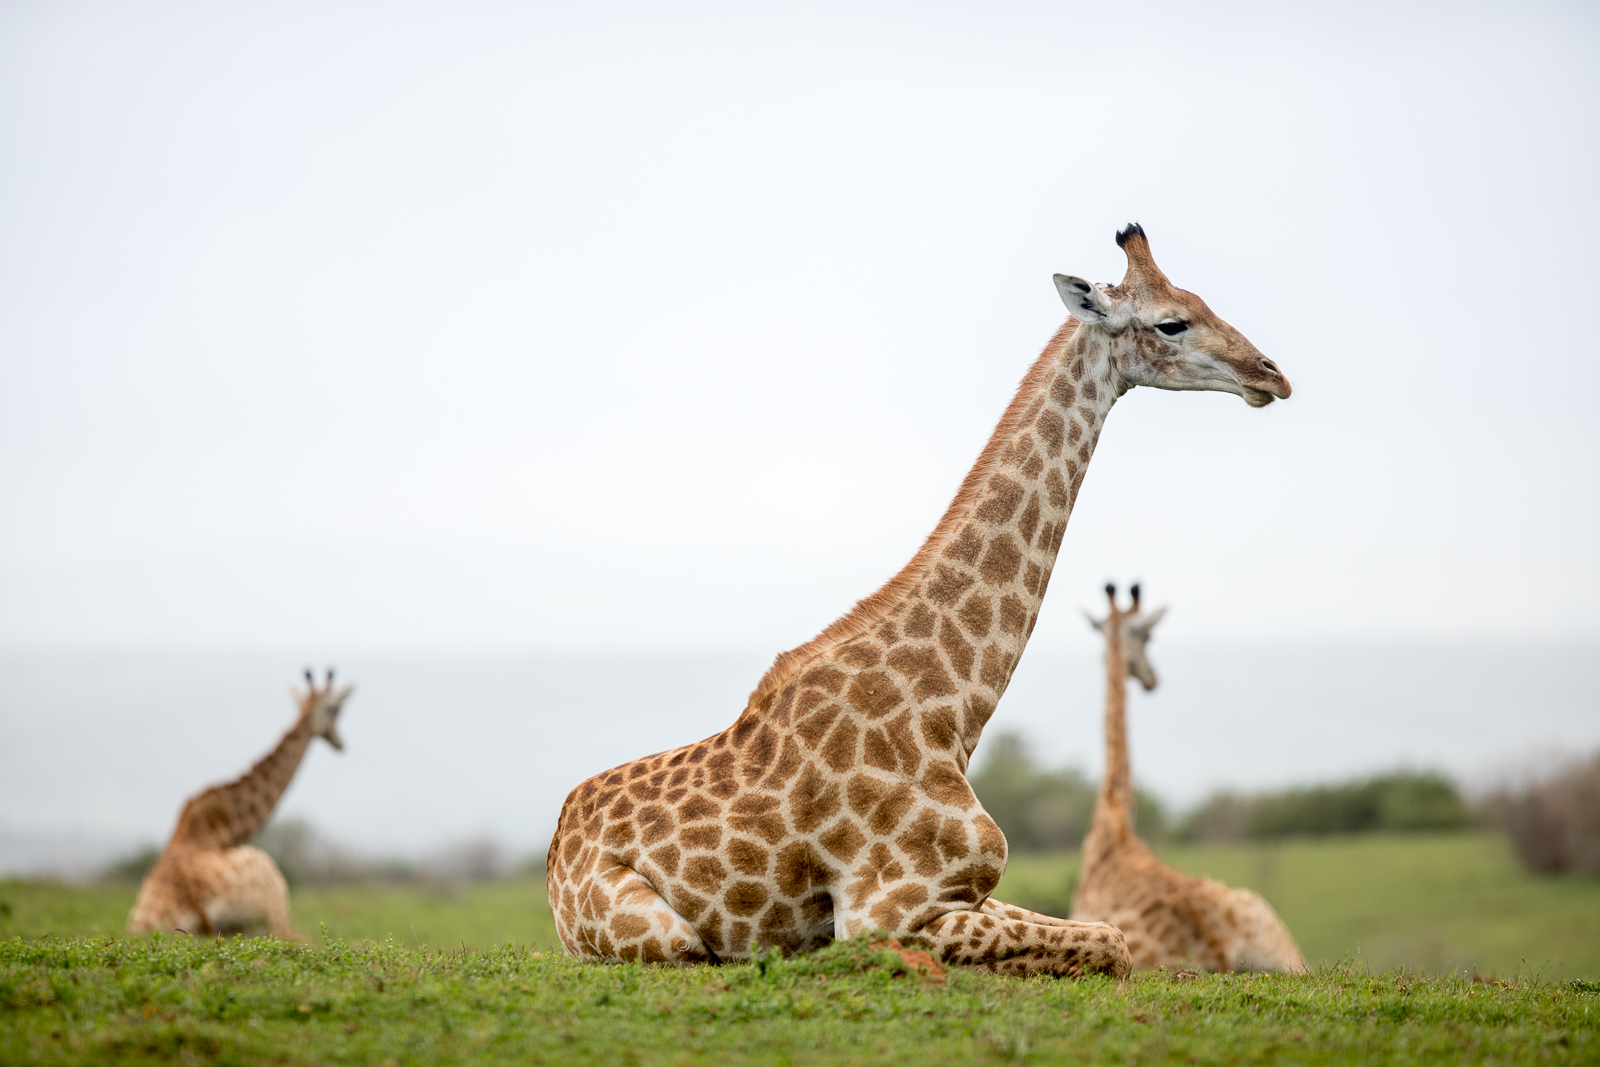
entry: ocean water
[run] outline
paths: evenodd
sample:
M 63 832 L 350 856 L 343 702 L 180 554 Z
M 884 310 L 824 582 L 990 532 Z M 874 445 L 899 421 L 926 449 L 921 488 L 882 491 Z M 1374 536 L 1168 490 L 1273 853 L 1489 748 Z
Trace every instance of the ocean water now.
M 632 758 L 700 739 L 731 724 L 771 653 L 710 651 L 696 654 L 553 654 L 517 656 L 371 655 L 342 658 L 339 673 L 358 687 L 341 720 L 346 752 L 315 744 L 278 812 L 307 819 L 334 839 L 370 854 L 414 855 L 466 837 L 494 837 L 515 854 L 543 853 L 565 794 L 585 777 Z M 1277 787 L 1404 767 L 1443 769 L 1473 788 L 1559 757 L 1600 749 L 1600 702 L 1593 682 L 1600 646 L 1414 645 L 1169 646 L 1155 642 L 1150 653 L 1162 683 L 1153 694 L 1132 690 L 1130 726 L 1136 777 L 1178 808 L 1194 803 L 1212 789 Z M 184 798 L 239 773 L 273 744 L 295 714 L 287 693 L 305 664 L 281 653 L 158 652 L 0 649 L 0 873 L 51 869 L 78 874 L 140 844 L 163 841 Z M 1022 731 L 1046 763 L 1069 763 L 1098 774 L 1103 679 L 1096 653 L 1031 647 L 988 729 Z

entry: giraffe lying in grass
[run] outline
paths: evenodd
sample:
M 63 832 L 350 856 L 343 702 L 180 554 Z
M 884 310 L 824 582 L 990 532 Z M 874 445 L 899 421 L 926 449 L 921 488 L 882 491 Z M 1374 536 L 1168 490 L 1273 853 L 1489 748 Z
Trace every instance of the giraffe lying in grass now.
M 1115 585 L 1105 587 L 1111 609 L 1106 620 L 1089 620 L 1106 638 L 1107 692 L 1105 718 L 1106 769 L 1087 837 L 1071 914 L 1078 921 L 1109 921 L 1123 931 L 1135 968 L 1190 967 L 1214 971 L 1271 970 L 1305 974 L 1306 966 L 1291 935 L 1268 903 L 1255 892 L 1184 873 L 1162 862 L 1134 830 L 1134 797 L 1126 732 L 1126 677 L 1133 676 L 1149 691 L 1158 685 L 1145 650 L 1152 630 L 1166 612 L 1164 608 L 1146 613 L 1140 610 L 1140 587 L 1131 586 L 1132 609 L 1124 613 L 1117 607 Z
M 165 930 L 207 935 L 239 932 L 261 923 L 276 937 L 297 937 L 290 924 L 287 885 L 275 862 L 263 851 L 245 843 L 264 826 L 293 777 L 313 738 L 321 736 L 338 751 L 344 747 L 335 722 L 353 687 L 335 689 L 332 669 L 320 690 L 310 670 L 306 671 L 307 690 L 295 694 L 300 709 L 298 719 L 273 750 L 236 781 L 206 789 L 186 802 L 168 844 L 142 885 L 127 926 L 132 933 Z
M 571 954 L 584 959 L 691 962 L 746 959 L 757 944 L 795 953 L 876 928 L 923 942 L 945 961 L 1014 974 L 1127 974 L 1132 961 L 1121 933 L 1108 923 L 1067 921 L 1003 904 L 989 897 L 1006 867 L 1005 837 L 977 801 L 964 775 L 982 730 L 1004 692 L 1034 625 L 1073 504 L 1105 417 L 1118 397 L 1134 386 L 1234 392 L 1255 408 L 1290 395 L 1290 385 L 1274 365 L 1195 296 L 1172 286 L 1153 261 L 1143 229 L 1134 224 L 1116 236 L 1129 264 L 1123 282 L 1113 288 L 1058 274 L 1055 284 L 1072 315 L 1038 357 L 940 523 L 903 571 L 808 643 L 777 657 L 732 727 L 704 741 L 626 764 L 578 785 L 564 804 L 548 856 L 548 891 L 559 934 Z

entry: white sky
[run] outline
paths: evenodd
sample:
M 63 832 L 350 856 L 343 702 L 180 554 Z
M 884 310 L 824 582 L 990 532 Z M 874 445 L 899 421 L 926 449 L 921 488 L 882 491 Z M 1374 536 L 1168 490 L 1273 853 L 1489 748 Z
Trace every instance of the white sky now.
M 1600 8 L 1590 3 L 1297 5 L 807 5 L 803 15 L 745 5 L 11 4 L 0 13 L 0 643 L 300 647 L 321 658 L 347 649 L 748 646 L 775 650 L 803 640 L 898 568 L 933 525 L 1032 358 L 1064 315 L 1049 274 L 1122 275 L 1112 232 L 1138 218 L 1172 280 L 1198 293 L 1285 369 L 1296 395 L 1259 413 L 1232 396 L 1133 392 L 1113 412 L 1074 515 L 1037 641 L 1089 643 L 1076 611 L 1106 577 L 1141 577 L 1173 610 L 1169 640 L 1600 638 L 1600 428 L 1591 399 L 1600 385 Z

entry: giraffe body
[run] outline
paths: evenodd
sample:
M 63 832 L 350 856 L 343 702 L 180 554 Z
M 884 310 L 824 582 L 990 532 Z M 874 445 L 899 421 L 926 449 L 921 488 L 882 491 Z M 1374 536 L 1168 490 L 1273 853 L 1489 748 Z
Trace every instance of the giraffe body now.
M 967 763 L 1033 628 L 1070 512 L 1106 414 L 1118 396 L 1136 383 L 1176 388 L 1219 388 L 1216 366 L 1233 367 L 1227 388 L 1257 406 L 1289 393 L 1287 382 L 1197 298 L 1170 287 L 1151 259 L 1143 232 L 1134 226 L 1117 237 L 1130 259 L 1123 285 L 1105 288 L 1058 275 L 1057 285 L 1073 314 L 1035 362 L 947 512 L 919 552 L 898 575 L 807 644 L 778 656 L 732 727 L 701 742 L 622 765 L 582 783 L 567 797 L 548 856 L 548 890 L 559 933 L 569 951 L 580 958 L 685 962 L 746 959 L 757 944 L 797 952 L 875 928 L 928 943 L 947 961 L 1008 973 L 1127 974 L 1131 960 L 1121 933 L 1110 924 L 1068 921 L 1001 904 L 989 896 L 1005 869 L 1006 839 L 966 784 Z M 1174 339 L 1156 326 L 1177 313 L 1193 320 L 1193 336 Z
M 1304 973 L 1307 969 L 1290 933 L 1268 903 L 1252 890 L 1230 887 L 1214 879 L 1190 875 L 1165 864 L 1134 831 L 1132 777 L 1126 734 L 1126 678 L 1135 676 L 1148 691 L 1158 684 L 1145 652 L 1146 641 L 1165 610 L 1140 613 L 1138 586 L 1133 587 L 1133 610 L 1120 612 L 1113 587 L 1107 586 L 1111 612 L 1106 620 L 1092 622 L 1106 637 L 1107 704 L 1106 709 L 1106 769 L 1084 851 L 1071 913 L 1074 920 L 1113 922 L 1124 934 L 1135 968 L 1190 967 L 1214 971 L 1267 970 Z
M 274 748 L 238 780 L 207 789 L 186 802 L 169 843 L 142 884 L 128 923 L 130 932 L 165 930 L 207 934 L 240 932 L 260 923 L 278 937 L 296 937 L 290 924 L 287 885 L 273 860 L 263 850 L 244 844 L 264 826 L 293 777 L 312 739 L 320 735 L 337 749 L 344 747 L 335 722 L 352 688 L 334 689 L 331 671 L 321 690 L 307 671 L 308 689 L 297 697 L 301 711 L 295 723 Z

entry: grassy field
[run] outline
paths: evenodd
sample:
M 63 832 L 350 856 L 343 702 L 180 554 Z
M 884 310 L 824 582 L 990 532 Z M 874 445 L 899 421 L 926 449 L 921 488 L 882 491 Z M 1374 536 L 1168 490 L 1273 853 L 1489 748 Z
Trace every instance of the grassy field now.
M 1174 1063 L 1294 1062 L 1339 1063 L 1593 1063 L 1600 1055 L 1600 983 L 1469 982 L 1336 967 L 1308 977 L 1216 975 L 1187 979 L 1149 971 L 1122 985 L 1108 980 L 1003 979 L 962 971 L 934 983 L 859 938 L 808 956 L 716 968 L 584 965 L 562 956 L 509 947 L 481 952 L 431 952 L 384 943 L 302 945 L 261 939 L 154 938 L 0 941 L 0 1063 L 485 1063 L 778 1064 L 1055 1062 Z
M 1375 971 L 1401 967 L 1432 974 L 1453 971 L 1557 980 L 1600 977 L 1600 880 L 1532 877 L 1521 870 L 1500 836 L 1472 833 L 1406 836 L 1364 835 L 1340 838 L 1163 849 L 1163 856 L 1180 867 L 1260 891 L 1280 911 L 1312 964 L 1359 960 Z M 463 887 L 448 893 L 412 887 L 297 888 L 291 900 L 296 927 L 314 934 L 323 923 L 338 940 L 393 939 L 412 948 L 484 949 L 512 943 L 535 949 L 558 948 L 541 881 L 518 880 Z M 69 887 L 46 883 L 0 882 L 0 937 L 120 935 L 136 890 L 130 886 Z M 997 897 L 1052 914 L 1066 914 L 1078 856 L 1013 856 Z
M 1465 833 L 1429 835 L 1367 835 L 1261 843 L 1162 848 L 1162 857 L 1182 869 L 1257 890 L 1276 907 L 1313 966 L 1358 958 L 1376 971 L 1400 967 L 1431 973 L 1465 970 L 1469 973 L 1564 979 L 1600 976 L 1600 881 L 1578 877 L 1536 877 L 1525 873 L 1498 834 Z M 1076 856 L 1014 856 L 996 897 L 1048 913 L 1065 914 L 1078 861 Z
M 448 891 L 415 886 L 361 886 L 295 889 L 291 894 L 292 920 L 299 931 L 315 934 L 325 925 L 335 940 L 382 940 L 389 938 L 413 948 L 481 949 L 514 944 L 537 950 L 559 949 L 543 880 L 521 879 L 464 886 Z M 0 936 L 121 937 L 137 891 L 133 885 L 68 886 L 49 882 L 0 881 Z
M 469 886 L 447 893 L 412 886 L 295 890 L 292 913 L 310 942 L 130 937 L 121 932 L 134 888 L 0 881 L 0 1063 L 182 1062 L 423 1064 L 460 1062 L 829 1063 L 939 1061 L 1418 1063 L 1448 1058 L 1476 1062 L 1600 1062 L 1600 882 L 1527 877 L 1495 836 L 1370 837 L 1165 850 L 1172 863 L 1260 889 L 1284 915 L 1317 971 L 1310 977 L 1215 975 L 1184 980 L 1156 971 L 1127 982 L 1016 980 L 953 971 L 944 985 L 926 984 L 895 958 L 853 942 L 804 959 L 688 970 L 576 964 L 558 950 L 540 882 L 525 880 Z M 1076 857 L 1015 857 L 998 896 L 1047 910 L 1062 910 L 1076 867 Z

